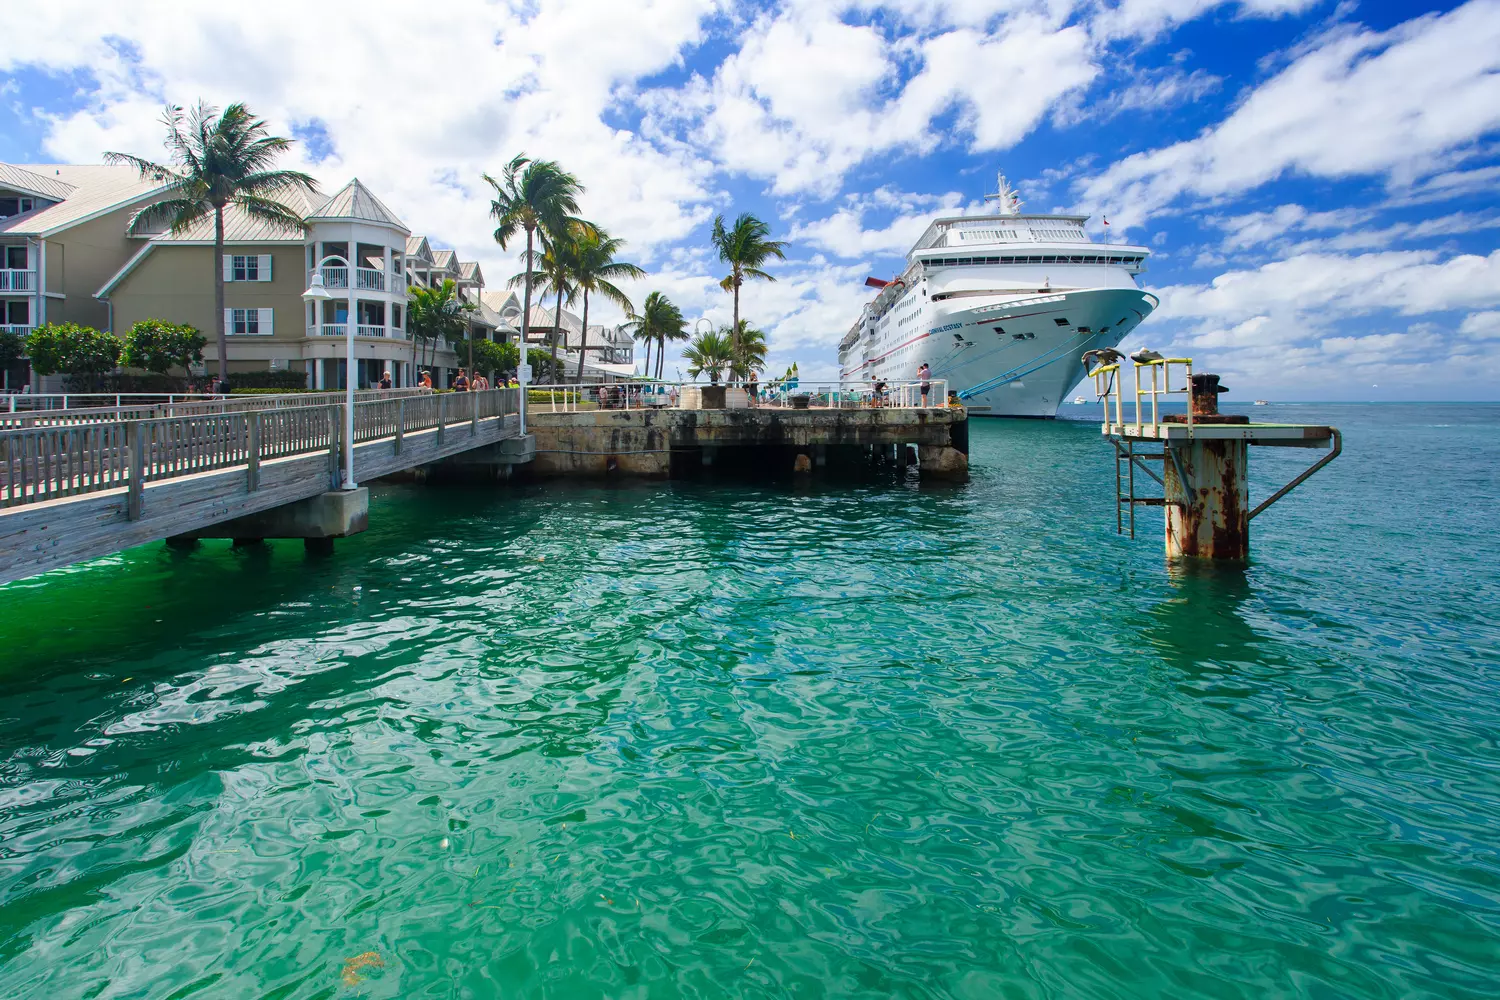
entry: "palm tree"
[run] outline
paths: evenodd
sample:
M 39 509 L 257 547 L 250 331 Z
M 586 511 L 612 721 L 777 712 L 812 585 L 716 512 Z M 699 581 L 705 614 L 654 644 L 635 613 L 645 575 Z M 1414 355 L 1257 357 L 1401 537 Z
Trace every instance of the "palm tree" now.
M 752 374 L 764 370 L 768 349 L 764 332 L 749 326 L 742 320 L 737 337 L 730 337 L 729 328 L 721 328 L 720 334 L 731 340 L 734 356 L 730 366 L 730 374 L 733 379 L 748 380 Z
M 446 279 L 437 287 L 413 287 L 409 294 L 407 325 L 413 339 L 413 357 L 415 362 L 416 343 L 419 339 L 433 343 L 433 362 L 438 341 L 444 337 L 451 342 L 462 338 L 468 327 L 468 316 L 476 307 L 460 298 L 453 279 Z
M 645 377 L 651 379 L 651 343 L 659 339 L 674 321 L 677 329 L 682 327 L 682 312 L 662 292 L 651 292 L 637 314 L 633 309 L 624 321 L 633 338 L 646 345 L 646 358 Z
M 647 344 L 647 356 L 644 374 L 649 379 L 652 374 L 650 360 L 651 343 L 655 341 L 663 345 L 668 337 L 675 339 L 678 334 L 683 334 L 685 321 L 679 308 L 660 292 L 651 292 L 646 296 L 641 314 L 631 312 L 625 325 L 632 330 L 634 338 Z M 658 369 L 661 363 L 658 358 Z
M 663 374 L 666 344 L 668 341 L 677 342 L 689 339 L 686 321 L 674 305 L 674 322 L 666 327 L 659 336 L 659 345 L 657 367 L 657 379 L 661 378 Z
M 722 332 L 712 330 L 695 336 L 683 356 L 689 362 L 688 373 L 695 378 L 702 374 L 708 374 L 711 384 L 717 385 L 721 376 L 734 360 L 733 344 Z
M 534 251 L 534 240 L 539 236 L 545 247 L 555 234 L 565 234 L 577 221 L 578 206 L 577 199 L 584 189 L 575 176 L 565 171 L 554 161 L 530 159 L 523 153 L 513 158 L 506 166 L 502 181 L 485 174 L 484 179 L 494 188 L 496 196 L 491 202 L 490 215 L 498 222 L 492 238 L 503 248 L 523 230 L 526 237 L 526 248 L 523 260 L 524 292 L 520 349 L 524 352 L 529 349 L 529 329 L 533 275 L 537 268 Z
M 183 233 L 211 213 L 214 219 L 215 321 L 219 377 L 227 377 L 227 350 L 224 301 L 224 210 L 231 205 L 279 230 L 301 234 L 305 223 L 298 211 L 278 200 L 278 195 L 299 191 L 305 194 L 316 193 L 316 180 L 302 172 L 270 169 L 275 159 L 289 149 L 293 140 L 269 135 L 265 121 L 256 118 L 242 102 L 229 105 L 222 113 L 202 100 L 188 113 L 176 105 L 168 105 L 163 116 L 171 165 L 164 165 L 125 153 L 105 152 L 106 163 L 135 166 L 143 180 L 163 185 L 164 199 L 140 209 L 129 219 L 128 230 L 134 234 L 166 224 L 174 235 Z
M 564 300 L 570 306 L 577 300 L 577 289 L 573 282 L 574 234 L 583 231 L 589 224 L 576 220 L 569 227 L 572 232 L 550 234 L 536 270 L 516 274 L 508 281 L 511 288 L 521 284 L 536 284 L 544 290 L 556 292 L 556 305 L 553 318 L 554 331 L 551 337 L 549 380 L 554 379 L 559 369 L 557 360 L 558 344 L 566 336 L 562 315 Z
M 715 218 L 711 235 L 711 242 L 720 260 L 730 265 L 730 274 L 720 282 L 722 288 L 733 293 L 733 320 L 731 328 L 737 338 L 740 327 L 740 288 L 746 278 L 758 278 L 773 282 L 775 278 L 761 268 L 772 257 L 785 261 L 784 249 L 787 242 L 769 240 L 769 225 L 750 214 L 745 212 L 736 219 L 732 228 L 726 230 L 722 213 Z
M 574 242 L 570 256 L 573 282 L 582 295 L 582 336 L 577 374 L 577 381 L 582 382 L 587 349 L 588 333 L 589 298 L 591 293 L 598 293 L 630 313 L 634 309 L 629 297 L 611 282 L 622 279 L 639 279 L 646 276 L 646 271 L 633 264 L 615 261 L 614 257 L 624 245 L 624 241 L 610 236 L 597 226 L 592 226 L 579 233 Z

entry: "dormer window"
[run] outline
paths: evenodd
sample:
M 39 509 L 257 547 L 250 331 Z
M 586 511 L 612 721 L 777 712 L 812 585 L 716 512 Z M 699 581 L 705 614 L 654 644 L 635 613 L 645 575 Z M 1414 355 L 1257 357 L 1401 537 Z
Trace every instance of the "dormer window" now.
M 34 199 L 29 197 L 14 197 L 0 196 L 0 218 L 6 218 L 31 211 L 35 206 Z

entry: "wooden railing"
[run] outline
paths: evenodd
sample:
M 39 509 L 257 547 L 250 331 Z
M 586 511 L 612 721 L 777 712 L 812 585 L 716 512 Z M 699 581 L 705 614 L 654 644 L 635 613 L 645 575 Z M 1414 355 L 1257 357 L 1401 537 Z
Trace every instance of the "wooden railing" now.
M 257 489 L 261 461 L 323 451 L 330 455 L 329 476 L 337 467 L 343 423 L 343 403 L 274 407 L 168 417 L 130 418 L 0 430 L 0 509 L 125 487 L 129 490 L 128 508 L 131 519 L 139 518 L 142 487 L 146 483 L 245 465 L 249 490 Z M 393 439 L 398 455 L 406 433 L 435 430 L 439 447 L 448 429 L 466 424 L 477 434 L 478 422 L 518 412 L 519 389 L 501 389 L 475 393 L 453 393 L 392 396 L 355 402 L 354 443 Z
M 22 410 L 11 413 L 0 411 L 0 429 L 39 426 L 68 426 L 122 420 L 131 420 L 181 416 L 205 415 L 213 413 L 320 406 L 343 400 L 338 393 L 314 393 L 262 394 L 209 398 L 145 399 L 102 406 L 52 410 Z M 432 390 L 418 387 L 397 389 L 356 391 L 356 403 L 387 398 L 432 394 Z M 85 393 L 74 397 L 84 401 L 89 398 Z

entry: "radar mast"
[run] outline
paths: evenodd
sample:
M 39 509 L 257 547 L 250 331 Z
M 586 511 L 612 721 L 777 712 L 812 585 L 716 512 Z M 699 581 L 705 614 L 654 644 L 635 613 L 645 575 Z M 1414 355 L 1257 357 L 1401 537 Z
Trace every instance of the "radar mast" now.
M 1018 215 L 1022 206 L 1019 194 L 1008 182 L 1002 171 L 997 176 L 997 193 L 984 195 L 985 201 L 997 201 L 999 204 L 998 215 Z

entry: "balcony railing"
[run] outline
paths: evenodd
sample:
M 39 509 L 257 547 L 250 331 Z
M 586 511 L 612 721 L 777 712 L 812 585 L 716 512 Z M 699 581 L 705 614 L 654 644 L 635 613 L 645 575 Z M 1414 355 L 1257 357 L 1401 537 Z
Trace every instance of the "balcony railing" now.
M 330 289 L 337 288 L 348 289 L 348 267 L 323 267 L 322 272 L 324 286 Z M 311 277 L 314 272 L 310 272 L 309 281 Z
M 10 325 L 0 324 L 0 333 L 11 333 L 23 336 L 28 336 L 34 328 L 32 325 Z
M 6 269 L 0 269 L 0 292 L 34 291 L 36 286 L 35 272 L 30 270 Z
M 356 336 L 361 337 L 385 337 L 385 327 L 382 325 L 372 325 L 358 324 L 356 330 Z
M 332 324 L 324 323 L 318 329 L 320 336 L 337 337 L 345 337 L 347 334 L 347 324 L 338 323 Z
M 375 268 L 359 267 L 355 269 L 355 289 L 367 291 L 387 291 L 386 272 Z M 323 283 L 326 289 L 349 289 L 349 268 L 340 266 L 322 267 Z M 401 290 L 404 285 L 404 276 L 395 274 L 395 280 L 392 284 L 393 290 Z M 317 271 L 309 271 L 309 282 Z M 32 272 L 12 272 L 28 274 Z

